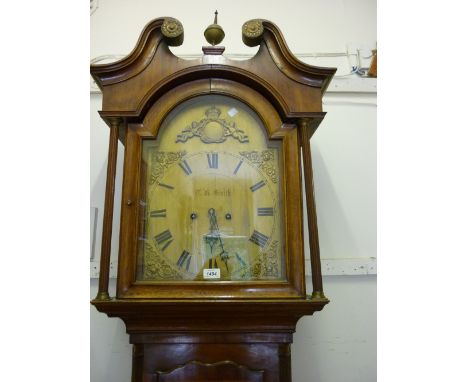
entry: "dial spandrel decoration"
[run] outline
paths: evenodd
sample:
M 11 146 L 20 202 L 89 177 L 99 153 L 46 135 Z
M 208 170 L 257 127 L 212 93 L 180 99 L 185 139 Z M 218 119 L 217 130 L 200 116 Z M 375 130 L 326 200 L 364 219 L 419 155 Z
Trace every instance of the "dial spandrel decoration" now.
M 271 141 L 267 139 L 265 129 L 258 115 L 242 102 L 225 96 L 198 96 L 181 104 L 168 115 L 160 129 L 156 139 L 143 140 L 142 163 L 142 181 L 140 195 L 140 239 L 136 278 L 141 281 L 239 281 L 276 281 L 285 279 L 285 269 L 283 229 L 283 196 L 281 190 L 281 141 Z

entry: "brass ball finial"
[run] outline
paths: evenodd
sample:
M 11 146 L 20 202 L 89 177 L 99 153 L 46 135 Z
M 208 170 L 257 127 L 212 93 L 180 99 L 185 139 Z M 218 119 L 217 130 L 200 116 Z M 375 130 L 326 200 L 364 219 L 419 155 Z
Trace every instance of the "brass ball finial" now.
M 221 43 L 225 36 L 225 34 L 221 26 L 217 24 L 217 19 L 218 11 L 216 10 L 215 12 L 214 23 L 208 26 L 205 30 L 204 34 L 206 41 L 210 44 L 214 46 L 220 43 Z

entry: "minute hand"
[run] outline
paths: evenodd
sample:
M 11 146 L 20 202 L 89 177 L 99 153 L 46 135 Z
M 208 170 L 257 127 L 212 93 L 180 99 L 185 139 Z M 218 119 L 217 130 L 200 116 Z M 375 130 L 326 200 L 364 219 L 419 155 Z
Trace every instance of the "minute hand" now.
M 222 251 L 220 254 L 223 261 L 224 261 L 226 265 L 226 269 L 229 271 L 228 267 L 227 258 L 227 257 L 223 255 L 227 252 L 224 249 L 223 241 L 222 241 L 219 228 L 217 221 L 215 210 L 216 209 L 210 208 L 208 212 L 209 212 L 211 230 L 213 231 L 215 230 L 216 231 L 216 235 L 220 243 Z

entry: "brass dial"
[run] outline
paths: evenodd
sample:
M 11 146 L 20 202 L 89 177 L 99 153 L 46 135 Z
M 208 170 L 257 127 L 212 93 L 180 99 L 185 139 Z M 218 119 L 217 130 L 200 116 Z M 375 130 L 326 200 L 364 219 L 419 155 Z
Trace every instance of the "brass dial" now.
M 281 144 L 267 140 L 265 130 L 258 116 L 242 102 L 223 96 L 202 96 L 186 102 L 171 112 L 164 122 L 156 139 L 147 139 L 143 142 L 142 167 L 144 181 L 141 192 L 140 241 L 137 278 L 146 281 L 231 281 L 276 280 L 284 278 L 282 219 L 281 166 Z

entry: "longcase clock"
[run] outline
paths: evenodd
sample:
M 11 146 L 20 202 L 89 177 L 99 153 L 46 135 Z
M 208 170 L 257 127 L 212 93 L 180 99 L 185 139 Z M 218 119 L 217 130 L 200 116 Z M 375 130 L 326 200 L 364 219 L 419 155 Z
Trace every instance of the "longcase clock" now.
M 236 61 L 225 58 L 219 43 L 225 33 L 216 22 L 206 29 L 205 36 L 212 46 L 204 47 L 201 59 L 184 60 L 173 55 L 168 47 L 182 44 L 184 27 L 174 18 L 160 18 L 152 21 L 144 29 L 135 48 L 125 59 L 109 64 L 91 66 L 91 72 L 103 95 L 101 116 L 110 128 L 110 136 L 99 289 L 92 303 L 99 311 L 124 320 L 133 348 L 132 382 L 185 381 L 291 381 L 290 347 L 297 320 L 320 310 L 329 302 L 323 293 L 309 140 L 324 117 L 321 99 L 336 69 L 314 67 L 300 62 L 291 54 L 278 28 L 267 20 L 251 20 L 242 25 L 242 39 L 249 46 L 259 46 L 258 53 L 250 60 Z M 124 175 L 121 207 L 117 292 L 112 299 L 108 292 L 110 249 L 117 149 L 118 140 L 125 146 Z M 312 295 L 306 295 L 303 229 L 308 229 L 313 283 Z M 303 228 L 302 182 L 305 182 L 308 226 Z

